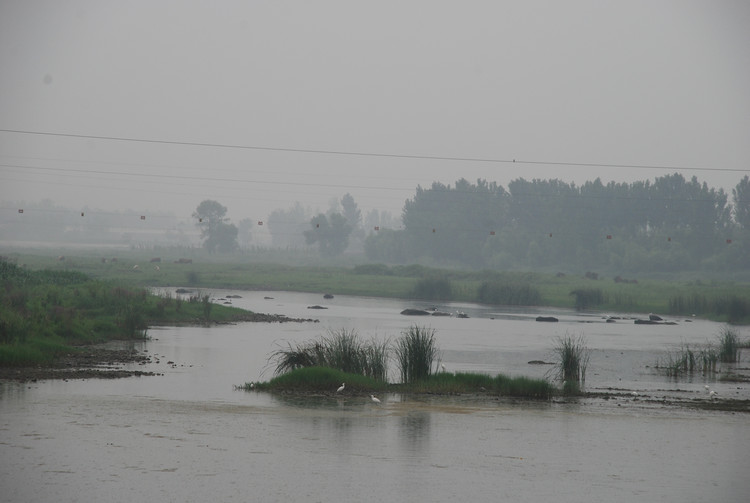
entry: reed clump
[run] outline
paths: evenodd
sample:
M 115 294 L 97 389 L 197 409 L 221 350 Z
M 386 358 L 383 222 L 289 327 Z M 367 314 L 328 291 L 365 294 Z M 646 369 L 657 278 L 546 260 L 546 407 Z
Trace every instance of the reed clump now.
M 706 345 L 702 347 L 692 348 L 688 345 L 683 345 L 678 350 L 668 353 L 664 359 L 657 362 L 656 367 L 664 372 L 667 376 L 674 377 L 691 374 L 695 372 L 707 373 L 716 372 L 719 359 L 716 349 L 710 345 Z
M 724 327 L 718 337 L 718 359 L 723 363 L 733 363 L 739 361 L 740 351 L 740 339 L 736 330 L 729 327 Z
M 271 354 L 271 359 L 276 363 L 275 374 L 279 375 L 302 368 L 313 367 L 326 367 L 353 374 L 365 376 L 374 379 L 383 381 L 387 380 L 388 354 L 388 341 L 380 342 L 374 339 L 366 342 L 361 340 L 356 330 L 343 328 L 338 330 L 330 330 L 318 340 L 310 341 L 293 345 L 289 343 L 287 348 L 280 349 Z
M 585 382 L 586 372 L 590 357 L 591 350 L 587 347 L 585 338 L 581 335 L 577 336 L 567 334 L 557 339 L 557 343 L 554 349 L 554 352 L 558 360 L 555 366 L 552 370 L 556 379 L 565 383 L 574 382 L 579 384 Z
M 394 351 L 396 360 L 400 373 L 402 382 L 408 384 L 427 378 L 432 374 L 434 364 L 436 369 L 439 362 L 439 350 L 435 338 L 435 329 L 413 325 L 404 331 L 399 339 L 395 342 Z

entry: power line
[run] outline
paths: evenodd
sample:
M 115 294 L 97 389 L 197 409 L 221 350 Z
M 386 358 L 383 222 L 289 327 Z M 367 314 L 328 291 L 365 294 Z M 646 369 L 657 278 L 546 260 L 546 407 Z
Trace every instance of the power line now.
M 399 154 L 375 152 L 294 148 L 200 142 L 109 136 L 7 129 L 0 129 L 0 132 L 41 136 L 57 137 L 154 144 L 249 150 L 329 155 L 405 159 L 504 164 L 545 165 L 557 166 L 613 168 L 705 171 L 738 172 L 748 172 L 748 169 L 695 167 L 662 165 L 572 162 L 554 161 L 542 161 L 515 159 L 440 156 L 434 155 Z

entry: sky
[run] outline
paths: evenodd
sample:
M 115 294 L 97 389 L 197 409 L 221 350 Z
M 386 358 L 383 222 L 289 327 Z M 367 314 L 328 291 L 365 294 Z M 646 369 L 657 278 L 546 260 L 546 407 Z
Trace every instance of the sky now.
M 290 208 L 297 200 L 313 211 L 326 211 L 333 201 L 350 192 L 364 214 L 375 208 L 398 216 L 418 185 L 483 179 L 504 185 L 517 178 L 557 179 L 578 184 L 591 180 L 634 182 L 678 172 L 729 192 L 750 170 L 750 2 L 743 0 L 511 1 L 306 1 L 0 0 L 0 212 L 17 211 L 14 205 L 50 199 L 61 206 L 105 210 L 170 211 L 187 218 L 204 198 L 226 205 L 231 221 L 264 219 L 277 208 Z

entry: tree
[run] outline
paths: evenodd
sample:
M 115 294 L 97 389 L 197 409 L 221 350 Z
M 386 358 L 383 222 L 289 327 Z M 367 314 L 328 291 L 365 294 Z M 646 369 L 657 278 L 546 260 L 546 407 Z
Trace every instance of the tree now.
M 750 231 L 750 178 L 747 174 L 736 186 L 732 191 L 734 204 L 734 213 L 735 221 L 743 228 Z
M 252 240 L 252 232 L 254 228 L 255 224 L 251 219 L 246 218 L 239 221 L 237 226 L 238 228 L 238 238 L 240 242 L 243 247 L 249 247 Z
M 348 192 L 341 198 L 341 206 L 343 210 L 343 214 L 350 226 L 355 229 L 361 226 L 361 212 L 353 198 Z
M 345 217 L 339 213 L 334 213 L 327 217 L 322 213 L 317 216 L 312 218 L 310 222 L 311 229 L 304 232 L 305 239 L 308 245 L 318 244 L 321 256 L 332 257 L 340 255 L 348 247 L 349 237 L 353 229 Z
M 238 230 L 236 226 L 229 223 L 229 218 L 225 216 L 228 209 L 216 201 L 210 200 L 203 200 L 196 209 L 192 216 L 199 221 L 195 224 L 201 231 L 201 237 L 204 241 L 203 246 L 211 253 L 216 251 L 223 252 L 228 252 L 238 249 Z
M 267 219 L 268 229 L 271 235 L 272 242 L 273 246 L 281 248 L 288 247 L 303 247 L 305 244 L 304 232 L 309 224 L 311 212 L 307 210 L 297 201 L 295 205 L 287 210 L 281 209 L 274 210 Z

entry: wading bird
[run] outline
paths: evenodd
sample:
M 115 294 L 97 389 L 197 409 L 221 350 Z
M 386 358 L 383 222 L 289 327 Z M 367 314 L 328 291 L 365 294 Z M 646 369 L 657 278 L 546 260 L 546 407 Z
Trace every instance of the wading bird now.
M 341 383 L 343 384 L 336 390 L 337 393 L 343 391 L 345 387 L 345 383 Z
M 370 397 L 371 397 L 371 401 L 375 403 L 381 403 L 381 402 L 378 398 L 371 394 Z

